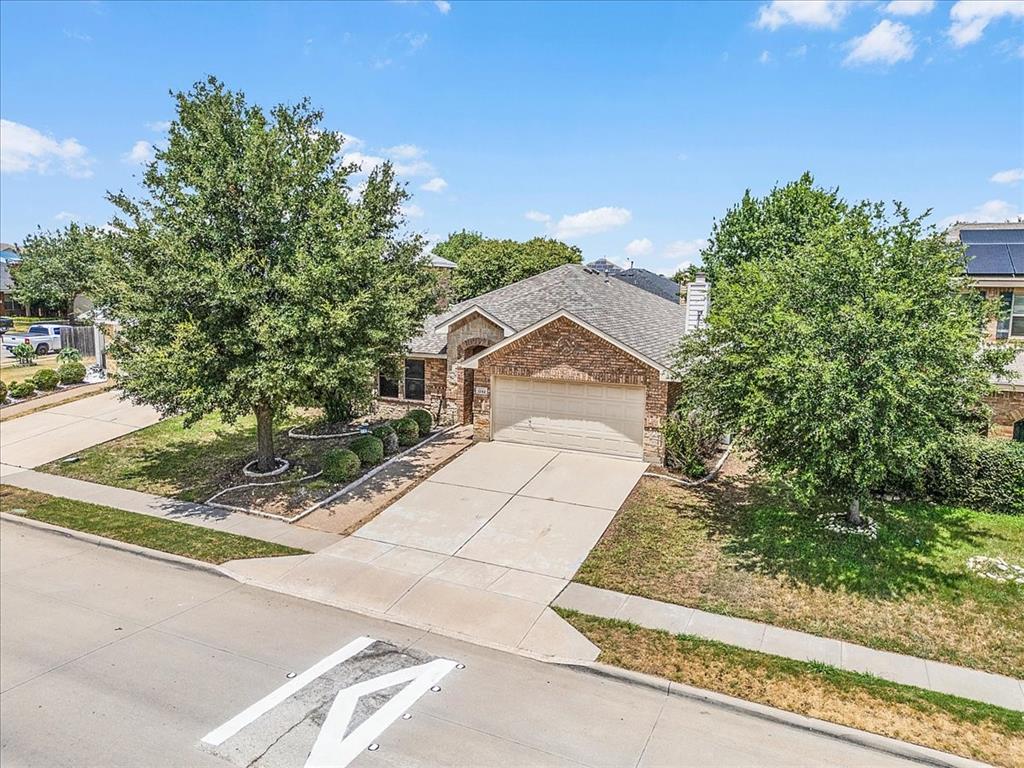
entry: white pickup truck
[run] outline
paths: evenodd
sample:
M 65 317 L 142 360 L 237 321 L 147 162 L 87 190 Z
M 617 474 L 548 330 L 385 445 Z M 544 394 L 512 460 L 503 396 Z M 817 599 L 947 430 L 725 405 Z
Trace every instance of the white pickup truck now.
M 9 354 L 16 346 L 26 343 L 30 344 L 39 356 L 58 351 L 61 347 L 61 328 L 68 326 L 61 324 L 37 324 L 29 327 L 26 332 L 5 333 L 2 337 L 2 346 Z

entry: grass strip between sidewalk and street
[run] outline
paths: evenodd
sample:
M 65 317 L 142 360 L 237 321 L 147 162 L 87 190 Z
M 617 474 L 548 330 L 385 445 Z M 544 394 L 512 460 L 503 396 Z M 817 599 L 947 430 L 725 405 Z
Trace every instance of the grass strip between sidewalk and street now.
M 34 520 L 209 563 L 220 564 L 230 560 L 308 554 L 304 550 L 248 537 L 165 519 L 3 485 L 0 489 L 0 510 Z
M 693 686 L 1001 766 L 1024 766 L 1024 713 L 890 681 L 817 663 L 800 661 L 748 650 L 705 639 L 643 628 L 628 622 L 597 617 L 565 609 L 554 609 L 600 649 L 600 662 Z

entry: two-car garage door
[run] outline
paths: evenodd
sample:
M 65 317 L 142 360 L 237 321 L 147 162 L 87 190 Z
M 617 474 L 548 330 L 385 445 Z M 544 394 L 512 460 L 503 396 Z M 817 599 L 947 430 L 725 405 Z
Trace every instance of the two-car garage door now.
M 638 386 L 621 386 L 579 382 L 503 377 L 495 377 L 491 397 L 492 439 L 557 448 L 598 452 L 640 459 L 643 455 L 643 431 L 645 400 L 645 388 Z

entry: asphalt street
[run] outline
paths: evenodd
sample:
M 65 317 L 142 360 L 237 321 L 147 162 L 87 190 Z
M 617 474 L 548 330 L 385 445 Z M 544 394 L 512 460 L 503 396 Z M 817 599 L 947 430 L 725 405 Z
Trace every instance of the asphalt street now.
M 0 529 L 0 758 L 4 768 L 27 766 L 255 766 L 351 765 L 378 768 L 386 766 L 880 766 L 904 763 L 891 756 L 820 735 L 649 689 L 491 650 L 247 586 L 209 572 L 155 560 L 4 522 Z

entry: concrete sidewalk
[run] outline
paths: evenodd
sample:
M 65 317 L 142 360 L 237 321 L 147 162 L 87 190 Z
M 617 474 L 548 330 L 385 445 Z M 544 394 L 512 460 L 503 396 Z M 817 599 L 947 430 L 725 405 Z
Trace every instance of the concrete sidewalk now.
M 76 500 L 237 534 L 316 552 L 342 540 L 340 535 L 295 526 L 279 521 L 149 494 L 35 471 L 0 463 L 0 482 L 25 489 Z
M 883 679 L 984 702 L 1016 710 L 1024 710 L 1024 681 L 1009 677 L 879 650 L 752 621 L 726 616 L 580 584 L 572 583 L 553 601 L 554 605 L 597 616 L 628 621 L 643 627 L 705 638 L 752 650 L 802 661 L 817 661 L 845 670 L 870 674 Z
M 33 468 L 104 442 L 117 438 L 158 422 L 161 417 L 155 409 L 121 400 L 117 391 L 110 391 L 6 420 L 0 426 L 0 451 L 6 464 L 26 468 Z

